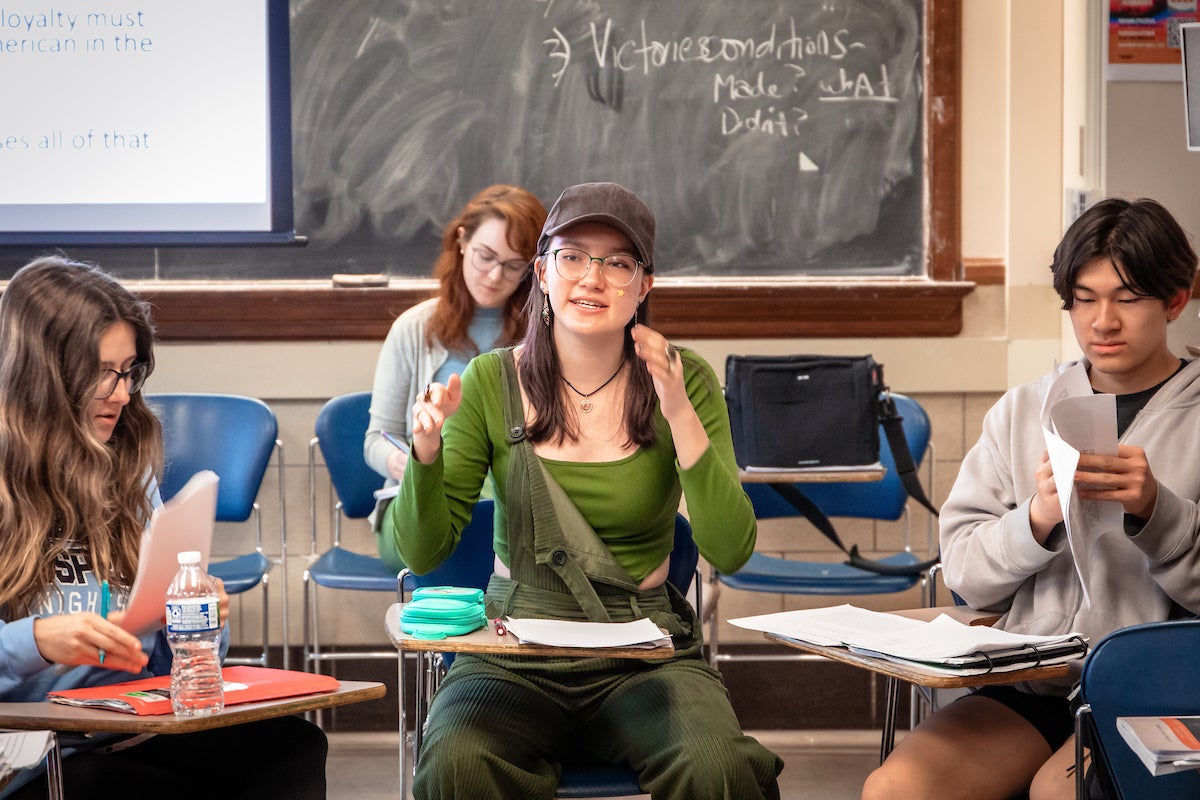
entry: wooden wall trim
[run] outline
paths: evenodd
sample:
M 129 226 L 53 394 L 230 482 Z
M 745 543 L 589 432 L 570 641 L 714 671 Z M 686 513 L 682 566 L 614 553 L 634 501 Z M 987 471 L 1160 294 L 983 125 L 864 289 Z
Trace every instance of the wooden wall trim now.
M 962 298 L 973 289 L 975 284 L 914 279 L 901 281 L 807 282 L 792 284 L 710 281 L 699 285 L 693 281 L 662 279 L 651 293 L 651 324 L 668 336 L 679 338 L 732 338 L 954 336 L 962 330 Z M 160 341 L 331 340 L 382 340 L 396 315 L 432 294 L 430 282 L 413 282 L 389 288 L 333 288 L 328 282 L 316 281 L 307 284 L 230 286 L 226 285 L 130 284 L 132 289 L 151 304 Z
M 964 258 L 963 262 L 965 279 L 977 285 L 1004 285 L 1006 281 L 1007 266 L 1005 260 L 1001 258 Z

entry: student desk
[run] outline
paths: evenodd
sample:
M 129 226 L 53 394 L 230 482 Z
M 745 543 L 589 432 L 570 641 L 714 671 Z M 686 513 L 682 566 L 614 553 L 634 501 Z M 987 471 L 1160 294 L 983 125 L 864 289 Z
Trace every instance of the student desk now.
M 405 653 L 411 652 L 416 654 L 418 668 L 415 704 L 419 715 L 425 702 L 424 695 L 426 689 L 422 677 L 432 653 L 462 653 L 617 658 L 650 659 L 668 657 L 675 652 L 671 646 L 649 648 L 627 647 L 581 648 L 526 644 L 519 643 L 515 634 L 497 635 L 491 623 L 469 634 L 436 640 L 415 638 L 401 631 L 400 621 L 403 604 L 395 603 L 385 613 L 385 626 L 388 637 L 399 652 L 398 665 L 398 691 L 400 747 L 400 797 L 406 797 L 405 731 L 406 721 L 405 694 Z M 414 725 L 412 748 L 414 765 L 422 742 L 419 716 Z
M 232 705 L 214 716 L 185 718 L 172 715 L 142 716 L 100 709 L 80 708 L 47 701 L 0 703 L 0 727 L 19 730 L 49 730 L 54 733 L 52 749 L 47 756 L 49 795 L 54 800 L 63 800 L 61 756 L 57 734 L 62 731 L 143 734 L 178 734 L 230 726 L 270 718 L 295 714 L 383 697 L 387 688 L 380 682 L 342 681 L 338 690 L 264 701 Z
M 741 483 L 762 483 L 777 484 L 800 483 L 854 483 L 882 481 L 886 474 L 886 468 L 881 465 L 867 465 L 862 467 L 842 468 L 817 468 L 797 470 L 787 470 L 767 471 L 762 468 L 751 470 L 739 467 L 738 476 Z
M 1068 674 L 1071 665 L 1063 663 L 1017 670 L 974 675 L 935 674 L 882 658 L 852 652 L 845 647 L 819 645 L 797 641 L 773 633 L 763 633 L 769 641 L 871 671 L 886 678 L 884 715 L 880 755 L 881 764 L 894 747 L 900 681 L 928 688 L 967 688 L 1060 678 Z M 929 621 L 943 613 L 970 625 L 991 625 L 999 619 L 999 615 L 977 611 L 961 606 L 951 606 L 895 611 L 897 615 Z

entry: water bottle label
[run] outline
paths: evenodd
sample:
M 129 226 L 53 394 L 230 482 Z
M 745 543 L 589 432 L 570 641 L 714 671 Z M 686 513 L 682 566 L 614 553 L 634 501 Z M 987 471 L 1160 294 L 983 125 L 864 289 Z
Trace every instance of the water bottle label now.
M 190 633 L 214 631 L 220 628 L 219 603 L 216 598 L 211 599 L 179 600 L 167 603 L 167 631 L 173 633 Z

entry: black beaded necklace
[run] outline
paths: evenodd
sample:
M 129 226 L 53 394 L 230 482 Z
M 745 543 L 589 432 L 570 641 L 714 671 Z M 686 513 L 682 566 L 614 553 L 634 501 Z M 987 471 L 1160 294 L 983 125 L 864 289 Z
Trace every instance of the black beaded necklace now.
M 590 392 L 584 393 L 579 390 L 564 377 L 562 379 L 565 384 L 573 391 L 580 396 L 579 409 L 586 414 L 592 410 L 593 405 L 589 398 L 599 392 L 612 382 L 622 370 L 625 364 L 623 359 L 616 371 L 605 381 L 598 387 Z

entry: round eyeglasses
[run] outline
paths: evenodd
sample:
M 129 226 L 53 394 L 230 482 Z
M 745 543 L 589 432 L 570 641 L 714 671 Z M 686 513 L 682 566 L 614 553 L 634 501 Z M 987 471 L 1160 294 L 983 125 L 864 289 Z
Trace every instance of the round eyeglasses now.
M 482 273 L 491 273 L 498 265 L 503 267 L 503 275 L 507 280 L 515 282 L 523 279 L 529 272 L 528 262 L 518 259 L 503 261 L 490 249 L 482 246 L 474 245 L 470 247 L 470 262 L 473 268 Z
M 574 248 L 561 248 L 551 251 L 557 273 L 566 280 L 577 281 L 582 279 L 588 272 L 593 262 L 599 263 L 600 275 L 613 286 L 622 287 L 629 285 L 636 277 L 639 267 L 643 266 L 639 260 L 630 255 L 616 254 L 603 257 L 595 257 L 580 249 Z
M 129 369 L 122 371 L 107 369 L 101 371 L 96 387 L 95 399 L 106 399 L 111 396 L 116 389 L 119 381 L 123 380 L 127 381 L 127 393 L 133 395 L 140 391 L 148 375 L 148 368 L 146 364 L 133 364 Z

